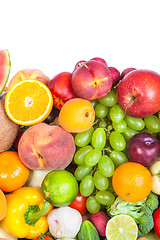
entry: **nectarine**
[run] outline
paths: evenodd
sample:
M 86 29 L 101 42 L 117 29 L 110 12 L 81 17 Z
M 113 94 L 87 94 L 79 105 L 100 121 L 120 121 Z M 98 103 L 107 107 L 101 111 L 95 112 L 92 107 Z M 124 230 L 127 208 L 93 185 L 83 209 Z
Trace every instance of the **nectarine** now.
M 9 83 L 8 86 L 8 90 L 15 84 L 19 82 L 20 81 L 27 79 L 34 79 L 39 81 L 45 84 L 46 86 L 50 80 L 51 79 L 47 76 L 41 71 L 37 69 L 23 69 L 19 71 L 13 76 L 13 77 Z
M 78 97 L 88 100 L 91 100 L 103 97 L 104 96 L 109 92 L 112 86 L 112 77 L 110 72 L 107 66 L 100 62 L 100 61 L 91 60 L 86 62 L 79 67 L 73 72 L 72 79 L 71 81 L 73 90 Z

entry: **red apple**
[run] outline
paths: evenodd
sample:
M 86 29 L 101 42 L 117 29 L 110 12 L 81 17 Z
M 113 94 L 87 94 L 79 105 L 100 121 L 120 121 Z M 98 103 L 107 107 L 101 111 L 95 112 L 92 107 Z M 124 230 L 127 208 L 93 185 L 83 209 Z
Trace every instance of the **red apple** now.
M 112 77 L 110 72 L 107 66 L 102 63 L 98 61 L 92 60 L 90 60 L 85 63 L 74 71 L 72 77 L 72 86 L 74 91 L 78 97 L 88 100 L 91 100 L 103 97 L 104 96 L 109 92 L 112 86 Z
M 72 88 L 71 82 L 72 74 L 73 73 L 67 72 L 61 72 L 51 79 L 48 84 L 48 88 L 49 88 L 52 94 L 53 98 L 53 103 L 56 108 L 60 110 L 62 107 L 64 103 L 73 98 L 77 97 L 77 96 L 74 92 Z
M 143 118 L 148 116 L 154 114 L 160 110 L 160 96 L 159 92 L 160 86 L 160 75 L 153 71 L 140 69 L 142 70 L 136 70 L 132 71 L 124 76 L 123 81 L 120 82 L 117 88 L 117 99 L 119 104 L 125 112 L 127 114 L 133 117 L 138 118 Z

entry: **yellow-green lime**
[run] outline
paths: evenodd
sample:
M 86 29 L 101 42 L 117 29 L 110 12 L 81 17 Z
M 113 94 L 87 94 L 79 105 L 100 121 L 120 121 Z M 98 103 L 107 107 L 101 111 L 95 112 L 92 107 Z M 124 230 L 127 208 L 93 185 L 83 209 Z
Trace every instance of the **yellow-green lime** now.
M 64 206 L 68 205 L 73 202 L 76 197 L 78 193 L 78 183 L 76 179 L 73 174 L 66 170 L 53 170 L 47 174 L 43 180 L 41 186 L 42 193 L 44 198 L 52 204 L 52 205 L 57 207 Z
M 136 240 L 138 236 L 138 228 L 136 223 L 133 218 L 127 215 L 123 214 L 124 215 L 118 215 L 111 218 L 108 222 L 106 228 L 106 236 L 107 240 Z

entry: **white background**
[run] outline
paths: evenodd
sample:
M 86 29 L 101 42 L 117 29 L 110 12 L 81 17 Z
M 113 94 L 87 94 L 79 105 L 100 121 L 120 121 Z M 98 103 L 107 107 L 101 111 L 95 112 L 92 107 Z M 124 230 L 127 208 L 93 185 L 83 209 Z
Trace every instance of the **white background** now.
M 10 80 L 17 71 L 26 68 L 35 68 L 40 70 L 51 78 L 55 75 L 64 71 L 72 72 L 76 63 L 80 60 L 88 60 L 94 57 L 100 57 L 105 59 L 109 66 L 114 66 L 121 72 L 126 68 L 130 67 L 151 69 L 160 73 L 160 0 L 133 0 L 135 1 L 115 0 L 57 0 L 0 0 L 0 7 L 1 11 L 0 16 L 0 48 L 9 50 L 11 58 L 11 70 L 9 78 Z

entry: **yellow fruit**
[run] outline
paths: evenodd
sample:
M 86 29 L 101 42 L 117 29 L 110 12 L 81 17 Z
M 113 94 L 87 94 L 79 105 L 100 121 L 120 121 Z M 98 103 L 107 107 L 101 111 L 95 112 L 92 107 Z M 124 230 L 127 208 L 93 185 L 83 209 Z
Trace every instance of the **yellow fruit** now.
M 5 107 L 8 117 L 14 122 L 20 125 L 28 126 L 36 124 L 41 122 L 45 120 L 50 113 L 52 109 L 53 105 L 53 99 L 50 91 L 48 87 L 44 84 L 37 80 L 29 79 L 18 82 L 14 85 L 8 92 L 5 99 Z

